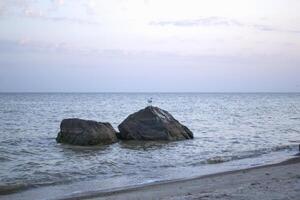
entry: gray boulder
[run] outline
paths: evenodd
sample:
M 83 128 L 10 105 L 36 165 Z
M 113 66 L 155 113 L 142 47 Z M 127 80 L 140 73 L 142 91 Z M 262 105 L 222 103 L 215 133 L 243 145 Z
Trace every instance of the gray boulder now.
M 117 142 L 116 132 L 113 128 L 109 123 L 103 123 L 89 120 L 85 120 L 74 118 L 70 119 L 66 119 L 62 120 L 60 127 L 60 131 L 57 136 L 56 141 L 59 143 L 64 143 L 68 144 L 85 146 L 90 145 L 105 144 L 109 144 Z
M 117 135 L 119 139 L 130 140 L 172 140 L 193 139 L 193 133 L 185 126 L 179 123 L 171 114 L 166 111 L 157 107 L 149 106 L 148 107 L 130 115 L 118 126 L 119 131 L 120 131 Z

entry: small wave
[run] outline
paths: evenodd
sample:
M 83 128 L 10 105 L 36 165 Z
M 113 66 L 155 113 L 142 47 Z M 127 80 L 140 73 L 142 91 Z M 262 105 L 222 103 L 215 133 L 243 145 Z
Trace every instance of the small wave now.
M 283 146 L 278 146 L 271 148 L 266 148 L 250 151 L 240 152 L 240 154 L 239 155 L 225 156 L 217 156 L 210 158 L 209 158 L 204 161 L 199 162 L 191 164 L 194 166 L 196 165 L 209 164 L 215 164 L 237 160 L 243 159 L 256 157 L 273 152 L 281 151 L 286 150 L 290 150 L 294 149 L 295 145 L 281 145 Z
M 45 186 L 52 186 L 56 185 L 69 184 L 73 182 L 80 181 L 83 179 L 75 179 L 73 180 L 69 179 L 65 179 L 61 180 L 62 177 L 66 177 L 65 174 L 57 174 L 57 179 L 55 180 L 50 180 L 49 177 L 42 179 L 37 180 L 39 181 L 33 180 L 29 182 L 24 181 L 17 183 L 8 183 L 0 184 L 0 198 L 2 194 L 3 195 L 7 195 L 30 189 L 37 188 Z
M 15 139 L 10 139 L 4 140 L 0 143 L 14 146 L 16 146 L 20 145 L 23 141 L 23 139 L 21 138 L 17 138 Z
M 0 185 L 0 195 L 6 195 L 14 193 L 19 191 L 22 190 L 29 188 L 29 187 L 24 184 L 16 184 L 12 185 Z
M 12 161 L 11 160 L 10 158 L 6 156 L 4 157 L 5 156 L 0 156 L 0 162 Z
M 176 166 L 169 164 L 164 164 L 166 165 L 162 165 L 159 167 L 164 168 L 172 168 Z
M 293 117 L 289 119 L 296 120 L 300 120 L 300 117 Z
M 295 129 L 290 129 L 292 128 L 284 130 L 287 132 L 291 132 L 300 133 L 300 131 Z
M 217 156 L 212 158 L 207 159 L 205 163 L 208 164 L 215 164 L 220 163 L 227 162 L 231 160 L 231 159 L 232 158 L 228 157 Z
M 293 148 L 297 146 L 295 145 L 281 145 L 283 146 L 278 146 L 271 148 L 271 151 L 277 151 L 286 150 L 290 150 L 295 149 Z

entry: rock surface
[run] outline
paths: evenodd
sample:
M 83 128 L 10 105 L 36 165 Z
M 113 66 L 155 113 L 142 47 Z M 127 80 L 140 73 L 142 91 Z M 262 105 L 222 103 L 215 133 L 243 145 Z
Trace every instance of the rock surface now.
M 85 146 L 89 145 L 106 144 L 117 142 L 116 132 L 113 128 L 109 123 L 103 123 L 89 120 L 85 120 L 74 118 L 70 119 L 66 119 L 62 120 L 60 127 L 60 131 L 57 136 L 56 141 L 59 143 L 64 143 L 68 144 Z
M 120 133 L 118 133 L 119 139 L 132 140 L 172 140 L 193 139 L 193 133 L 185 126 L 179 123 L 171 114 L 166 111 L 157 107 L 149 106 L 148 107 L 130 115 L 118 126 Z

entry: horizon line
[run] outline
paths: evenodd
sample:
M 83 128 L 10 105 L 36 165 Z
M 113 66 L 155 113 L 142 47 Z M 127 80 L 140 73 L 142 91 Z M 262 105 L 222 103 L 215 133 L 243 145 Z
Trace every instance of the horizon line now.
M 77 94 L 106 94 L 145 94 L 149 93 L 150 94 L 158 93 L 165 94 L 186 94 L 184 93 L 199 94 L 257 94 L 261 93 L 278 94 L 287 94 L 292 93 L 299 94 L 300 92 L 300 91 L 226 91 L 222 92 L 218 91 L 213 92 L 195 91 L 185 91 L 187 92 L 179 91 L 174 92 L 172 91 L 147 91 L 143 92 L 139 91 L 128 91 L 130 92 L 122 91 L 115 92 L 113 91 L 104 91 L 100 92 L 96 91 L 89 91 L 85 92 L 79 91 L 73 92 L 75 91 L 70 92 L 60 91 L 0 91 L 0 94 L 50 94 Z

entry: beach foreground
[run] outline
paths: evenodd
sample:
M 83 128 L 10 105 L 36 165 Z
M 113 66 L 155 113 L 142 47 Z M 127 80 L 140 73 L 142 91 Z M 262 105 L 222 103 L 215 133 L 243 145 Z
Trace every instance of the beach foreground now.
M 299 199 L 300 193 L 300 158 L 298 157 L 276 164 L 275 164 L 234 171 L 204 176 L 187 180 L 180 180 L 148 185 L 139 187 L 127 188 L 111 191 L 105 191 L 86 194 L 79 197 L 73 197 L 69 199 L 91 199 L 95 200 L 110 199 L 132 199 L 170 199 L 174 200 L 183 199 L 195 199 L 206 200 L 221 199 L 248 200 L 289 199 Z

